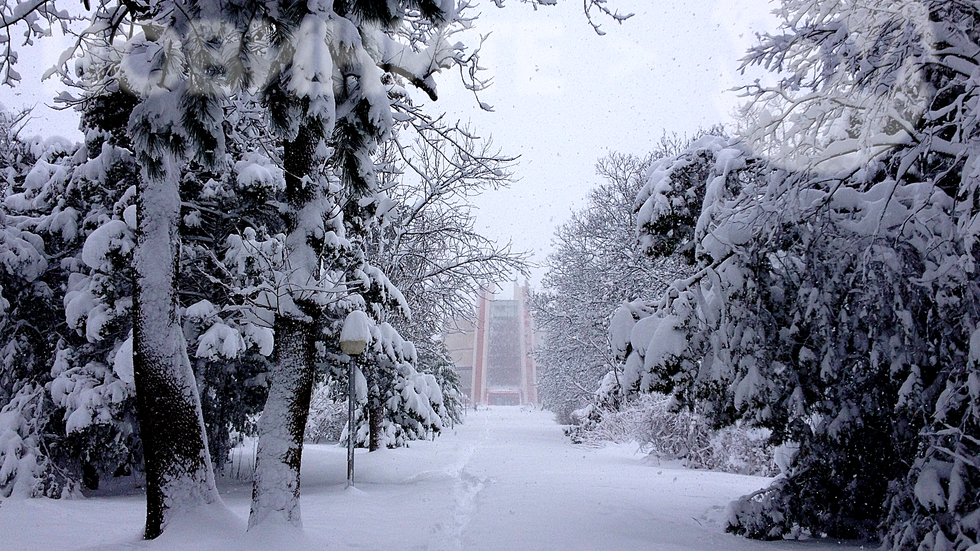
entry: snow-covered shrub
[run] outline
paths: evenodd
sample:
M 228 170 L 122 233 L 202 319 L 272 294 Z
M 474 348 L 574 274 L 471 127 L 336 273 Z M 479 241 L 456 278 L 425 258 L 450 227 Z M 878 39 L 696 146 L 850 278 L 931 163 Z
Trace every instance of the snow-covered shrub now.
M 839 537 L 864 537 L 875 532 L 881 520 L 884 501 L 893 483 L 881 473 L 893 473 L 901 469 L 893 463 L 900 461 L 900 455 L 896 453 L 884 427 L 852 430 L 832 438 L 825 434 L 804 439 L 790 469 L 767 488 L 742 497 L 730 504 L 727 522 L 728 531 L 756 538 L 775 539 L 805 535 L 820 537 L 835 533 Z
M 399 447 L 407 445 L 410 441 L 432 437 L 440 432 L 444 425 L 445 406 L 440 385 L 435 376 L 416 370 L 417 354 L 413 343 L 404 340 L 390 323 L 371 323 L 372 340 L 370 347 L 358 361 L 359 367 L 357 373 L 362 379 L 363 389 L 358 389 L 355 443 L 359 446 L 371 447 L 371 438 L 373 433 L 375 446 Z M 346 428 L 340 439 L 346 442 L 347 434 Z
M 443 345 L 440 349 L 440 358 L 430 363 L 425 363 L 420 352 L 419 357 L 420 371 L 433 376 L 440 390 L 442 397 L 442 406 L 438 410 L 443 427 L 450 427 L 457 423 L 462 423 L 465 408 L 464 397 L 460 389 L 459 376 L 451 360 L 448 356 L 448 351 Z
M 714 431 L 710 440 L 712 451 L 709 456 L 709 460 L 704 463 L 704 468 L 732 473 L 765 476 L 773 476 L 779 472 L 779 463 L 773 459 L 776 451 L 769 441 L 769 430 L 753 429 L 737 426 L 728 426 Z
M 659 394 L 644 394 L 630 398 L 617 409 L 608 409 L 590 405 L 572 414 L 581 423 L 571 427 L 567 431 L 573 442 L 600 447 L 603 442 L 638 443 L 645 452 L 662 459 L 680 459 L 691 468 L 767 476 L 773 474 L 772 447 L 768 444 L 766 432 L 734 426 L 715 431 L 709 419 L 698 413 L 685 409 L 678 409 L 670 397 Z
M 393 392 L 386 402 L 385 442 L 388 447 L 400 447 L 412 440 L 424 439 L 438 434 L 443 429 L 443 417 L 441 413 L 444 408 L 441 388 L 433 375 L 418 372 L 411 364 L 404 363 L 399 365 Z

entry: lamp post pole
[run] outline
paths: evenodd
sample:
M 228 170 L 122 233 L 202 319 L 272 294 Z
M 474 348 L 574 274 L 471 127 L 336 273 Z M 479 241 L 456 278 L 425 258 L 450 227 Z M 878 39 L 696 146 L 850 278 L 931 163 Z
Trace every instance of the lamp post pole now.
M 347 486 L 351 488 L 354 484 L 353 474 L 354 464 L 355 412 L 356 390 L 355 382 L 356 366 L 356 359 L 364 350 L 371 337 L 370 327 L 371 323 L 364 311 L 356 310 L 349 313 L 344 322 L 340 337 L 340 343 L 341 351 L 350 357 L 348 371 L 349 386 L 348 399 L 348 455 Z
M 349 379 L 348 410 L 348 439 L 347 462 L 347 486 L 351 488 L 354 484 L 354 459 L 355 405 L 356 397 L 354 376 L 355 378 L 355 358 L 358 356 L 352 356 L 349 365 L 348 375 Z

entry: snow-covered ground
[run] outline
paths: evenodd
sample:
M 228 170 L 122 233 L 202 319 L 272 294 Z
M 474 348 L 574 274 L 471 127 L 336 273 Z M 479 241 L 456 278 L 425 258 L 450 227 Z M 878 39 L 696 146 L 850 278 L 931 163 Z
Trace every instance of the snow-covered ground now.
M 7 501 L 0 505 L 0 549 L 52 551 L 75 549 L 257 550 L 261 549 L 458 550 L 530 551 L 539 550 L 789 551 L 861 548 L 836 542 L 756 542 L 723 533 L 724 508 L 730 500 L 768 484 L 768 479 L 685 469 L 646 458 L 632 446 L 612 446 L 597 450 L 569 444 L 550 413 L 511 407 L 495 407 L 485 411 L 469 412 L 465 422 L 432 442 L 416 442 L 409 448 L 356 454 L 355 489 L 346 489 L 345 449 L 334 446 L 307 446 L 304 456 L 302 510 L 305 530 L 300 535 L 281 528 L 245 535 L 250 486 L 228 482 L 221 490 L 228 510 L 204 512 L 184 525 L 171 527 L 160 539 L 148 543 L 139 540 L 145 505 L 140 495 L 64 500 Z

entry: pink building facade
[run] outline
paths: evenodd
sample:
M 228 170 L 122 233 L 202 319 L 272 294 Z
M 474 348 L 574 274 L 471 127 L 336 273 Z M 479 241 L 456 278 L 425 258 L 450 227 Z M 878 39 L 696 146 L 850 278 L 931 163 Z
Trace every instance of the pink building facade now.
M 536 387 L 536 371 L 532 353 L 534 349 L 535 339 L 530 311 L 528 307 L 528 287 L 514 284 L 514 298 L 507 300 L 483 293 L 478 300 L 475 323 L 469 322 L 461 325 L 458 332 L 445 335 L 445 341 L 457 367 L 463 393 L 468 397 L 470 405 L 539 405 Z

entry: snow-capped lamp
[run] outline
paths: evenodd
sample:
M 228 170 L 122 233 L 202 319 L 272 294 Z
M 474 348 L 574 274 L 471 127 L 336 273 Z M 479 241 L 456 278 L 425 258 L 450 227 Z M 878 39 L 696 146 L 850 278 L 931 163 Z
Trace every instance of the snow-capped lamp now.
M 343 325 L 340 336 L 340 347 L 342 352 L 347 355 L 356 356 L 362 354 L 370 338 L 370 325 L 369 320 L 364 311 L 358 310 L 354 310 L 348 314 Z

